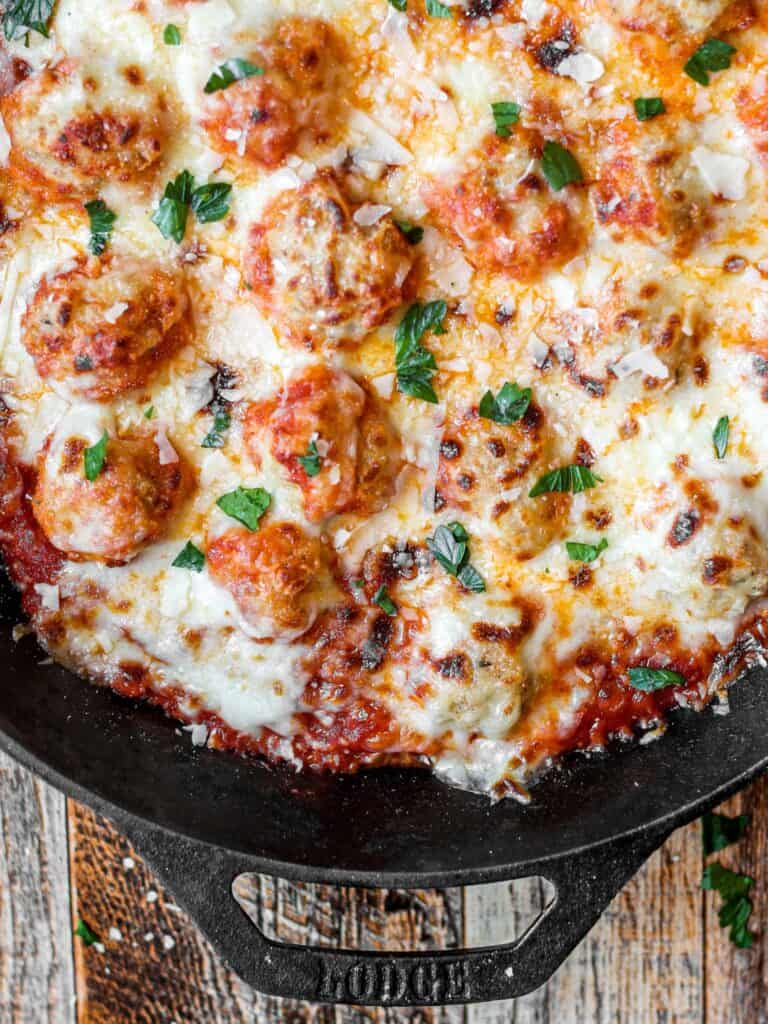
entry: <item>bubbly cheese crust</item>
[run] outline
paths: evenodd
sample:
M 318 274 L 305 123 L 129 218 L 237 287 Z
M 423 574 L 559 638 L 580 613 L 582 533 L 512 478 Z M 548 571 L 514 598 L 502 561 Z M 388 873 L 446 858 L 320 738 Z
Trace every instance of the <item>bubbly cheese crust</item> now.
M 419 0 L 398 7 L 384 0 L 57 0 L 47 36 L 23 32 L 0 47 L 0 382 L 3 405 L 0 543 L 40 638 L 55 657 L 85 676 L 158 703 L 216 745 L 309 767 L 346 771 L 383 763 L 428 764 L 453 784 L 524 797 L 526 782 L 555 755 L 660 727 L 672 706 L 701 707 L 762 652 L 762 599 L 768 585 L 768 10 L 756 0 L 452 0 L 437 17 Z M 224 207 L 212 220 L 188 193 L 165 200 L 165 215 L 187 216 L 175 238 L 157 209 L 183 170 L 199 185 L 231 185 Z M 488 416 L 489 399 L 510 383 L 531 396 L 514 416 Z M 715 38 L 731 66 L 685 73 L 702 43 Z M 418 308 L 433 315 L 414 337 L 417 387 L 403 362 L 404 335 Z M 95 246 L 86 205 L 100 199 L 115 219 Z M 474 574 L 433 553 L 448 531 Z M 633 669 L 651 669 L 640 689 Z

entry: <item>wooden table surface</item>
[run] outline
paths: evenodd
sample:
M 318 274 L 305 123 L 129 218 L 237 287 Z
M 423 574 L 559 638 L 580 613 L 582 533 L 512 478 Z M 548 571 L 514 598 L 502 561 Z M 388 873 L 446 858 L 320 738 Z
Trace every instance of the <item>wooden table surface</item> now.
M 718 895 L 699 889 L 703 863 L 698 823 L 677 831 L 617 898 L 596 927 L 544 988 L 517 1001 L 460 1009 L 417 1010 L 336 1008 L 271 999 L 250 990 L 219 961 L 204 940 L 120 834 L 107 821 L 58 793 L 0 754 L 0 1024 L 311 1024 L 667 1024 L 766 1024 L 768 1020 L 768 782 L 759 782 L 724 806 L 727 813 L 748 812 L 753 816 L 746 838 L 718 855 L 724 864 L 756 877 L 753 921 L 760 934 L 752 950 L 736 950 L 717 924 Z M 537 881 L 436 892 L 349 890 L 255 879 L 249 892 L 266 932 L 294 941 L 380 948 L 442 948 L 509 937 L 542 906 L 543 892 Z M 87 947 L 71 933 L 78 918 L 84 919 L 104 944 Z

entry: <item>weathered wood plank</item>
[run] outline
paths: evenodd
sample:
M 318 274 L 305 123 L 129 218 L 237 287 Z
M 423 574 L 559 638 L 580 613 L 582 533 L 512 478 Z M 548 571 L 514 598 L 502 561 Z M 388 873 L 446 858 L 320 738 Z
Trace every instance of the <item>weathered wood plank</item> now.
M 0 1023 L 5 1024 L 70 1024 L 75 1018 L 68 880 L 65 798 L 0 752 Z
M 174 905 L 127 842 L 108 822 L 72 801 L 69 806 L 73 915 L 82 917 L 105 944 L 104 951 L 78 943 L 76 954 L 79 1024 L 145 1024 L 175 1021 L 187 1024 L 240 1024 L 252 1021 L 267 1024 L 440 1024 L 463 1024 L 462 1010 L 390 1011 L 323 1007 L 267 998 L 252 991 L 220 963 L 192 923 Z M 444 894 L 393 891 L 337 889 L 319 885 L 302 885 L 257 877 L 246 888 L 242 882 L 238 891 L 266 932 L 289 941 L 374 948 L 424 948 L 459 944 L 460 906 L 457 890 Z
M 700 841 L 696 824 L 676 832 L 612 903 L 602 919 L 543 990 L 518 1001 L 516 1022 L 567 1022 L 571 1024 L 701 1024 L 704 1019 L 704 961 L 701 893 L 698 888 L 701 868 Z
M 707 987 L 705 1024 L 766 1024 L 768 1020 L 768 778 L 763 778 L 718 809 L 724 814 L 750 813 L 752 822 L 743 841 L 719 852 L 714 858 L 733 870 L 750 875 L 756 880 L 751 899 L 754 907 L 750 925 L 759 935 L 752 950 L 739 950 L 730 942 L 727 931 L 720 928 L 717 915 L 721 902 L 719 894 L 711 892 L 704 893 Z

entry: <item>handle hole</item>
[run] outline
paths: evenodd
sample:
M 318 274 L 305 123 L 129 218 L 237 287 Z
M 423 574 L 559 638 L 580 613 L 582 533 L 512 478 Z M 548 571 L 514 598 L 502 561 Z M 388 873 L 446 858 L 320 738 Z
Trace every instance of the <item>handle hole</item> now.
M 268 938 L 293 944 L 348 950 L 406 951 L 473 948 L 510 943 L 518 939 L 541 915 L 554 899 L 554 887 L 540 876 L 506 882 L 436 890 L 381 889 L 333 886 L 319 883 L 298 883 L 247 872 L 236 877 L 231 892 L 242 909 Z

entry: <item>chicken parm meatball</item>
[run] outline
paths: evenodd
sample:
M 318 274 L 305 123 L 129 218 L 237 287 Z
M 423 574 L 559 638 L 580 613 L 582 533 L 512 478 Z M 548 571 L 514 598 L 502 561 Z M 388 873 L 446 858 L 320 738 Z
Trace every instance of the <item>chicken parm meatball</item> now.
M 256 46 L 250 54 L 249 63 L 261 72 L 248 75 L 208 96 L 205 102 L 202 123 L 214 148 L 228 157 L 241 163 L 267 167 L 276 167 L 296 149 L 301 131 L 310 130 L 317 139 L 322 139 L 331 125 L 335 70 L 341 63 L 340 45 L 332 29 L 323 21 L 296 17 L 280 22 L 274 34 Z
M 451 509 L 470 511 L 479 507 L 488 507 L 492 521 L 499 523 L 506 545 L 513 543 L 514 557 L 524 560 L 533 557 L 566 529 L 571 496 L 567 494 L 546 494 L 532 499 L 528 495 L 536 480 L 559 462 L 570 461 L 557 458 L 547 431 L 544 413 L 532 402 L 521 419 L 509 425 L 502 425 L 479 416 L 475 409 L 453 416 L 446 425 L 440 448 L 435 504 L 436 510 Z
M 371 397 L 347 374 L 319 364 L 292 378 L 278 395 L 268 401 L 250 404 L 245 417 L 245 435 L 248 451 L 257 467 L 267 450 L 283 468 L 289 480 L 301 489 L 306 517 L 313 523 L 344 511 L 367 513 L 378 511 L 386 504 L 394 489 L 394 479 L 400 467 L 400 447 L 393 428 Z
M 669 128 L 651 121 L 640 124 L 633 118 L 627 118 L 606 130 L 597 179 L 591 190 L 596 219 L 618 240 L 633 239 L 652 245 L 666 244 L 675 255 L 685 255 L 712 223 L 712 197 L 700 175 L 691 168 L 689 153 L 669 139 Z
M 262 314 L 274 323 L 279 331 L 298 344 L 312 348 L 359 342 L 403 302 L 404 286 L 414 260 L 409 245 L 389 215 L 365 227 L 355 219 L 355 209 L 346 201 L 333 174 L 323 173 L 297 190 L 283 192 L 266 207 L 259 222 L 252 226 L 244 258 L 244 277 Z
M 513 149 L 503 150 L 494 138 L 458 178 L 436 179 L 423 188 L 423 197 L 442 227 L 451 233 L 463 248 L 467 259 L 479 270 L 505 274 L 521 282 L 535 281 L 547 270 L 559 267 L 577 255 L 583 244 L 584 234 L 573 206 L 579 206 L 578 197 L 553 193 L 544 179 L 531 165 L 533 158 L 540 155 L 542 142 L 532 137 L 524 139 L 521 131 L 521 140 L 512 142 Z
M 136 69 L 130 69 L 114 86 L 83 75 L 75 62 L 66 61 L 29 78 L 0 101 L 0 111 L 12 142 L 8 169 L 26 188 L 47 197 L 91 197 L 103 183 L 113 181 L 130 183 L 145 180 L 160 160 L 169 128 L 169 115 L 164 96 L 153 92 Z
M 258 637 L 291 639 L 299 636 L 311 626 L 318 613 L 323 592 L 329 589 L 323 544 L 293 523 L 279 521 L 267 524 L 255 532 L 234 528 L 223 533 L 208 544 L 206 555 L 207 566 L 214 580 L 229 590 L 251 631 Z
M 103 260 L 79 260 L 74 268 L 43 278 L 30 302 L 22 324 L 24 345 L 34 360 L 41 377 L 66 384 L 73 393 L 93 399 L 102 400 L 144 384 L 184 339 L 189 303 L 180 275 L 159 265 L 124 256 Z
M 154 438 L 149 435 L 126 437 L 107 436 L 102 463 L 94 474 L 94 459 L 90 463 L 90 480 L 86 471 L 85 451 L 99 443 L 99 431 L 89 422 L 79 430 L 75 410 L 46 441 L 37 461 L 37 480 L 32 499 L 33 512 L 51 543 L 73 560 L 99 560 L 113 565 L 130 561 L 146 546 L 162 536 L 188 489 L 189 475 L 182 460 L 167 462 L 161 455 Z

